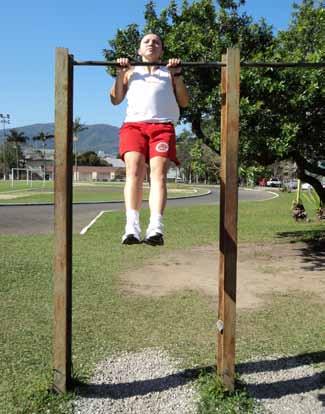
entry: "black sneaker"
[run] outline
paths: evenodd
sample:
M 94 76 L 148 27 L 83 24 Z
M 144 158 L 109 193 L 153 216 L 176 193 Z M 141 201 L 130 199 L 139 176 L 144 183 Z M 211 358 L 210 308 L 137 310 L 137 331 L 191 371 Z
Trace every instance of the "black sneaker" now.
M 164 241 L 163 236 L 161 233 L 157 233 L 149 237 L 146 237 L 143 242 L 146 244 L 153 246 L 164 245 Z
M 124 236 L 123 235 L 122 244 L 128 245 L 139 244 L 140 244 L 140 240 L 133 234 L 128 234 Z

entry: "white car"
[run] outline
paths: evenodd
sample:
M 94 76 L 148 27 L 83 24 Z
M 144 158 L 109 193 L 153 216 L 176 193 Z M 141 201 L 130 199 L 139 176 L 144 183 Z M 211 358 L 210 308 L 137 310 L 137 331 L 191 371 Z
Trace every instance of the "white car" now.
M 266 182 L 266 186 L 269 187 L 281 187 L 282 185 L 282 181 L 276 178 L 272 178 Z
M 304 183 L 306 182 L 302 183 L 301 188 L 303 190 L 309 190 L 313 187 L 308 183 Z

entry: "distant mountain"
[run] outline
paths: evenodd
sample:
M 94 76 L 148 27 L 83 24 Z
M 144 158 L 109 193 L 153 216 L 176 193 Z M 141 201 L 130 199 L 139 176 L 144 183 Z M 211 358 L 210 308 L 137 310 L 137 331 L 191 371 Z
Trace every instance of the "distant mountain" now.
M 91 150 L 96 151 L 103 151 L 107 154 L 117 154 L 118 150 L 118 132 L 119 128 L 108 124 L 95 124 L 93 125 L 86 125 L 87 129 L 78 134 L 77 149 L 79 153 Z M 54 134 L 54 123 L 46 123 L 44 124 L 36 124 L 14 128 L 19 132 L 24 132 L 25 135 L 30 138 L 29 144 L 34 146 L 36 148 L 40 148 L 41 144 L 37 141 L 33 141 L 32 138 L 42 132 L 52 134 Z M 47 140 L 47 147 L 49 149 L 54 147 L 54 140 Z M 0 132 L 0 142 L 3 142 L 3 129 Z M 6 128 L 6 134 L 10 131 Z

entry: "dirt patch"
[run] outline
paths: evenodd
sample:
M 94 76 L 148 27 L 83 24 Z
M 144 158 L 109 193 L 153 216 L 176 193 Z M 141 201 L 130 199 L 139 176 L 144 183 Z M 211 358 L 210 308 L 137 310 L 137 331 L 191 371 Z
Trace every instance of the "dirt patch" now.
M 325 300 L 325 247 L 323 243 L 313 245 L 301 242 L 292 244 L 248 244 L 240 245 L 238 251 L 237 282 L 237 307 L 242 308 L 254 308 L 262 305 L 266 302 L 269 295 L 273 293 L 283 293 L 297 291 L 315 293 L 321 300 Z M 208 296 L 215 302 L 217 301 L 218 279 L 218 246 L 216 245 L 169 253 L 165 254 L 148 263 L 143 267 L 121 275 L 121 282 L 122 290 L 128 294 L 158 297 L 171 294 L 183 290 L 196 290 Z

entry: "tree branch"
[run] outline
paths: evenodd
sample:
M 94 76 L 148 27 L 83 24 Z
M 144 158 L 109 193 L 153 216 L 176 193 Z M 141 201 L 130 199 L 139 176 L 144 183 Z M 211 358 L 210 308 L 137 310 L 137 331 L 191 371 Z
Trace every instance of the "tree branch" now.
M 295 153 L 293 157 L 297 165 L 298 178 L 305 182 L 306 182 L 313 186 L 320 199 L 323 205 L 325 202 L 325 190 L 322 186 L 321 182 L 316 178 L 306 173 L 306 171 L 318 174 L 315 171 L 321 170 L 323 173 L 319 175 L 325 176 L 324 171 L 320 167 L 312 168 L 315 167 L 306 160 L 299 154 Z
M 196 114 L 196 115 L 192 117 L 192 132 L 198 137 L 196 138 L 202 139 L 203 142 L 206 142 L 206 138 L 202 130 L 201 123 L 201 114 Z
M 295 152 L 292 154 L 297 164 L 302 166 L 304 170 L 306 170 L 311 173 L 323 176 L 325 176 L 325 169 L 321 168 L 316 165 L 309 162 L 297 152 Z

